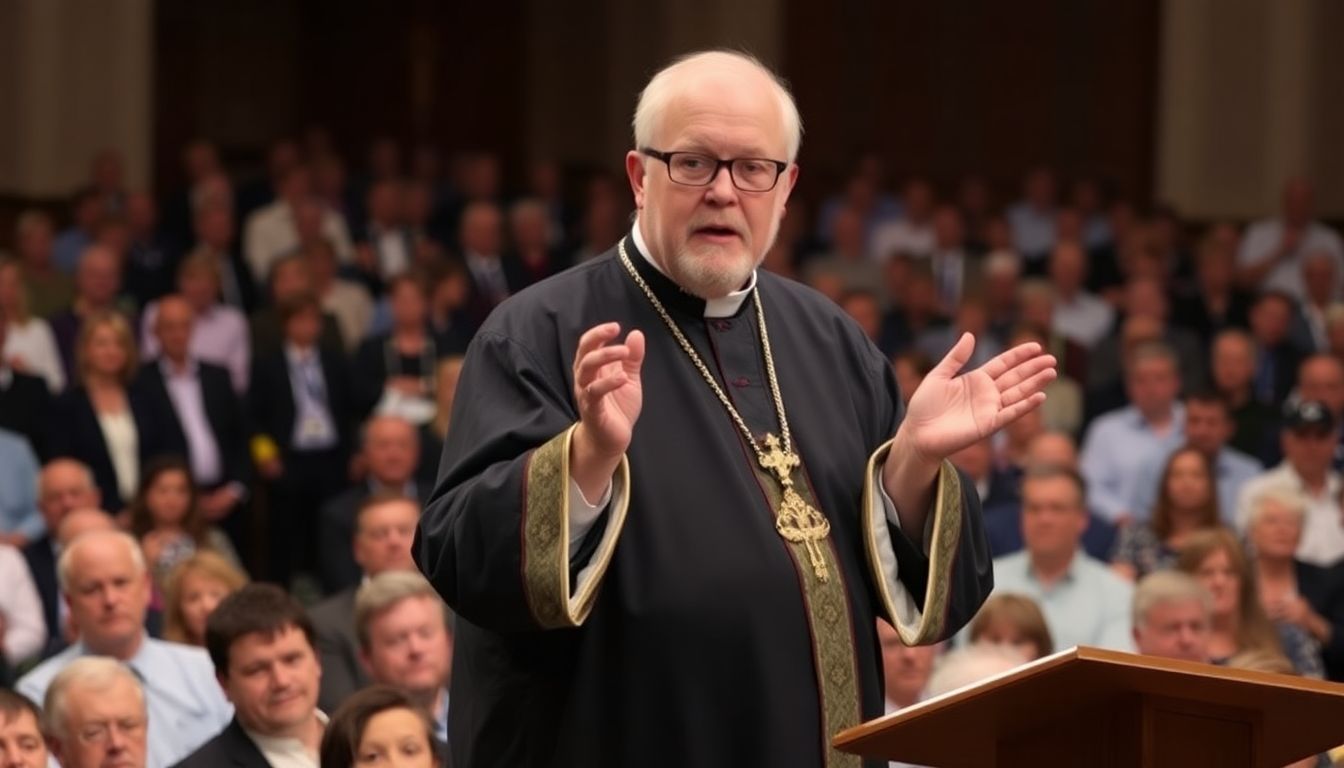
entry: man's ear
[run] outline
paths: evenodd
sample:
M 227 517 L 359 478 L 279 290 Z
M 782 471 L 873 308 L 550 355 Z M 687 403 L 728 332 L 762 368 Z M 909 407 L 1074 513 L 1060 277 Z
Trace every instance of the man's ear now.
M 637 210 L 642 210 L 644 206 L 644 194 L 646 174 L 644 158 L 635 149 L 627 152 L 625 165 L 628 179 L 632 190 Z

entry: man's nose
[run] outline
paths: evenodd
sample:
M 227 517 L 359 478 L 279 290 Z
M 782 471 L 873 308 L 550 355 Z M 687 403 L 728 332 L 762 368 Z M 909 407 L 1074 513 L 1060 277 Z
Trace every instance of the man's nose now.
M 734 185 L 730 165 L 722 165 L 717 170 L 707 190 L 707 197 L 718 202 L 725 202 L 736 198 L 737 191 Z

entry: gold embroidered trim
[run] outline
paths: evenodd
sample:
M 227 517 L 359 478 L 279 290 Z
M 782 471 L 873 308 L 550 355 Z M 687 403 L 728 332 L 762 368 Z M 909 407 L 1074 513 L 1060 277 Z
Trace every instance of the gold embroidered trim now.
M 853 639 L 853 630 L 843 573 L 834 550 L 834 538 L 821 540 L 821 556 L 834 565 L 827 570 L 835 575 L 822 582 L 812 564 L 806 541 L 786 542 L 803 587 L 802 596 L 807 613 L 817 676 L 825 765 L 829 768 L 860 768 L 860 757 L 836 750 L 830 743 L 834 735 L 862 721 L 861 702 L 856 674 L 857 662 Z M 772 476 L 757 468 L 756 474 L 772 508 L 777 509 L 781 503 L 779 485 Z M 809 505 L 817 507 L 810 485 L 804 481 L 793 486 Z
M 598 589 L 608 567 L 628 510 L 629 466 L 624 456 L 614 477 L 607 525 L 602 539 L 589 564 L 581 571 L 577 590 L 571 597 L 569 529 L 569 466 L 570 444 L 575 427 L 571 427 L 533 451 L 526 469 L 526 494 L 522 521 L 524 591 L 531 611 L 538 625 L 545 629 L 580 626 L 591 611 Z
M 865 548 L 887 617 L 906 645 L 921 645 L 936 642 L 943 633 L 947 612 L 954 560 L 961 533 L 963 511 L 960 475 L 950 463 L 944 459 L 939 468 L 934 506 L 929 554 L 930 565 L 927 588 L 923 608 L 916 623 L 911 624 L 901 621 L 897 603 L 882 567 L 878 542 L 872 521 L 867 519 L 876 504 L 881 508 L 876 484 L 880 481 L 877 465 L 888 457 L 892 443 L 888 441 L 877 449 L 868 461 L 863 498 L 865 521 L 864 529 Z

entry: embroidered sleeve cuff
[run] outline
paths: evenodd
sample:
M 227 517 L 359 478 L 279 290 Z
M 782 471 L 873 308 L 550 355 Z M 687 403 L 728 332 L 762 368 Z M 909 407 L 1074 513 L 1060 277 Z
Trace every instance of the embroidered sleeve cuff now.
M 942 636 L 949 603 L 952 572 L 963 516 L 960 476 L 948 461 L 942 462 L 936 482 L 934 506 L 926 523 L 923 548 L 929 559 L 928 575 L 922 610 L 912 593 L 900 579 L 896 553 L 891 537 L 890 524 L 899 527 L 895 507 L 881 485 L 882 468 L 891 448 L 891 441 L 879 447 L 870 458 L 865 476 L 864 511 L 868 524 L 864 526 L 865 550 L 879 590 L 879 597 L 887 617 L 907 646 L 932 643 Z
M 535 450 L 529 458 L 523 500 L 522 541 L 524 587 L 531 612 L 542 629 L 580 626 L 591 610 L 598 588 L 607 569 L 626 516 L 629 498 L 629 466 L 624 456 L 602 504 L 595 508 L 588 504 L 573 486 L 569 469 L 570 444 L 573 433 L 573 426 Z M 572 590 L 570 580 L 570 557 L 573 543 L 583 538 L 573 536 L 577 517 L 586 534 L 605 507 L 610 507 L 611 516 L 594 553 L 578 575 Z

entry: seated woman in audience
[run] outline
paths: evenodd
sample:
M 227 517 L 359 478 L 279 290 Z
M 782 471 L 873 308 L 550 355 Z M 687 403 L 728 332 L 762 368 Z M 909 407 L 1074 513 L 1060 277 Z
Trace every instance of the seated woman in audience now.
M 105 510 L 118 514 L 136 493 L 144 463 L 158 452 L 165 441 L 160 428 L 153 423 L 154 406 L 140 393 L 129 386 L 137 370 L 137 360 L 131 328 L 124 316 L 112 310 L 93 313 L 85 320 L 78 339 L 76 358 L 77 381 L 56 401 L 48 443 L 52 456 L 73 458 L 86 464 L 92 472 Z
M 358 765 L 395 765 L 401 768 L 436 768 L 441 764 L 440 751 L 443 746 L 434 742 L 430 717 L 403 692 L 390 686 L 376 685 L 359 691 L 344 702 L 330 718 L 322 738 L 319 763 L 324 768 L 353 768 Z
M 355 406 L 362 417 L 372 413 L 397 415 L 418 426 L 428 423 L 434 416 L 437 362 L 441 354 L 436 340 L 427 326 L 428 308 L 424 289 L 418 278 L 403 273 L 389 281 L 387 289 L 392 319 L 392 327 L 390 333 L 369 338 L 361 346 L 355 358 L 354 381 Z
M 1319 678 L 1324 674 L 1318 645 L 1304 632 L 1292 624 L 1281 624 L 1277 627 L 1270 621 L 1261 605 L 1254 573 L 1234 533 L 1222 528 L 1196 532 L 1185 541 L 1176 563 L 1176 568 L 1195 577 L 1213 597 L 1213 618 L 1208 647 L 1210 658 L 1216 663 L 1224 663 L 1238 654 L 1257 651 L 1286 656 L 1300 675 Z
M 1169 458 L 1161 477 L 1158 499 L 1148 521 L 1129 525 L 1122 530 L 1111 558 L 1113 571 L 1131 580 L 1138 580 L 1150 573 L 1171 566 L 1184 542 L 1195 532 L 1219 527 L 1220 521 L 1215 482 L 1209 462 L 1203 453 L 1190 446 L 1175 451 Z
M 15 370 L 43 378 L 52 394 L 58 394 L 65 388 L 65 372 L 54 336 L 48 323 L 44 319 L 31 315 L 21 264 L 15 260 L 0 260 L 0 314 L 6 319 L 6 327 L 0 359 Z
M 984 643 L 1009 647 L 1020 653 L 1025 661 L 1032 661 L 1048 655 L 1054 652 L 1054 644 L 1044 616 L 1034 600 L 1024 595 L 1008 593 L 995 594 L 987 600 L 971 622 L 969 634 L 971 644 Z
M 221 555 L 236 568 L 241 568 L 238 556 L 227 536 L 217 528 L 208 525 L 199 507 L 198 494 L 185 461 L 176 457 L 161 457 L 152 461 L 146 469 L 140 492 L 130 507 L 130 532 L 140 541 L 147 564 L 157 586 L 162 589 L 174 567 L 200 550 L 209 549 Z
M 206 620 L 223 598 L 239 589 L 248 582 L 248 577 L 226 558 L 210 550 L 200 550 L 180 562 L 168 576 L 164 590 L 164 622 L 163 639 L 184 644 L 203 646 Z
M 1261 604 L 1272 621 L 1297 627 L 1319 644 L 1328 676 L 1333 680 L 1344 680 L 1344 580 L 1341 567 L 1325 568 L 1294 559 L 1301 538 L 1306 502 L 1299 493 L 1285 489 L 1268 491 L 1251 500 L 1249 522 L 1247 531 Z

